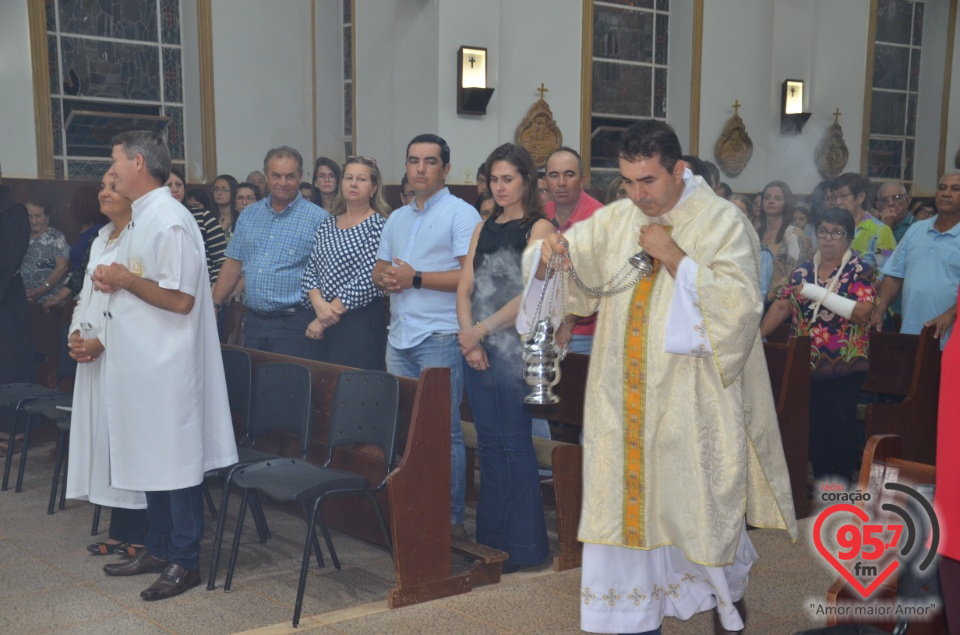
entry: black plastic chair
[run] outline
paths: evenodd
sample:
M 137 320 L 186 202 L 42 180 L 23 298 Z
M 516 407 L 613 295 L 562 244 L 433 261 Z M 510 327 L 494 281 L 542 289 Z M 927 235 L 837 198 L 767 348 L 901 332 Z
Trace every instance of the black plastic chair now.
M 230 410 L 233 419 L 240 422 L 245 430 L 249 414 L 252 375 L 252 362 L 248 352 L 243 350 L 231 349 L 221 349 Z M 218 514 L 207 484 L 205 481 L 202 487 L 203 494 L 212 517 L 218 519 Z M 219 469 L 206 471 L 205 478 L 218 478 Z M 229 492 L 225 490 L 225 496 Z
M 206 472 L 205 479 L 221 479 L 224 484 L 213 547 L 213 555 L 209 571 L 207 589 L 214 590 L 221 548 L 230 488 L 237 470 L 253 463 L 277 457 L 277 453 L 261 451 L 253 447 L 260 436 L 274 432 L 286 432 L 299 436 L 301 457 L 306 456 L 311 426 L 311 390 L 312 382 L 309 369 L 303 365 L 292 363 L 260 363 L 257 368 L 249 401 L 249 414 L 245 422 L 245 433 L 238 446 L 238 463 Z M 267 541 L 270 535 L 258 499 L 252 504 L 261 544 Z M 238 381 L 242 384 L 242 376 Z
M 304 545 L 293 623 L 294 628 L 299 624 L 311 550 L 316 551 L 318 566 L 324 567 L 316 532 L 318 526 L 325 541 L 335 568 L 341 568 L 320 508 L 322 502 L 330 497 L 362 496 L 373 502 L 388 551 L 392 552 L 392 543 L 383 512 L 375 495 L 385 487 L 395 459 L 399 395 L 399 382 L 394 375 L 378 371 L 357 370 L 341 372 L 336 388 L 330 421 L 329 456 L 322 466 L 302 460 L 283 458 L 266 461 L 242 468 L 235 474 L 234 483 L 244 491 L 224 589 L 229 591 L 236 562 L 247 504 L 254 492 L 259 492 L 278 502 L 298 501 L 302 506 L 308 527 Z M 365 476 L 330 466 L 336 447 L 355 444 L 373 444 L 383 452 L 383 479 L 371 487 Z
M 14 491 L 20 492 L 22 488 L 22 478 L 26 453 L 29 443 L 29 433 L 34 424 L 34 417 L 25 411 L 26 407 L 31 404 L 52 400 L 56 400 L 69 405 L 71 397 L 59 391 L 39 384 L 27 383 L 14 383 L 0 386 L 0 408 L 13 409 L 13 416 L 8 430 L 3 430 L 9 433 L 8 451 L 5 459 L 2 483 L 0 490 L 4 491 L 8 490 L 9 479 L 17 434 L 23 432 L 24 436 L 21 449 L 20 467 L 18 471 L 18 481 Z

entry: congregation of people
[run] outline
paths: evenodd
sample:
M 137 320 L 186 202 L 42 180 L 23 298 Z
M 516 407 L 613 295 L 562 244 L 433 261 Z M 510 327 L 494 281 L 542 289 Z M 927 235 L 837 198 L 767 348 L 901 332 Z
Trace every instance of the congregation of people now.
M 611 255 L 647 249 L 662 277 L 640 279 L 636 291 L 598 301 L 572 289 L 557 341 L 565 350 L 592 356 L 587 410 L 608 423 L 585 429 L 585 496 L 583 517 L 584 577 L 606 585 L 637 585 L 633 567 L 652 572 L 682 571 L 695 580 L 683 602 L 664 602 L 637 618 L 601 603 L 585 607 L 584 627 L 603 632 L 658 632 L 664 614 L 684 618 L 703 607 L 719 610 L 718 632 L 740 632 L 746 618 L 740 606 L 754 552 L 744 523 L 795 530 L 788 496 L 783 498 L 783 450 L 762 444 L 693 470 L 690 501 L 679 503 L 662 489 L 691 459 L 692 441 L 670 458 L 624 440 L 624 429 L 638 435 L 659 416 L 699 420 L 704 395 L 682 390 L 659 404 L 624 402 L 623 387 L 642 353 L 646 363 L 631 391 L 681 372 L 698 388 L 728 395 L 730 419 L 716 423 L 731 446 L 769 426 L 742 413 L 743 400 L 759 412 L 771 405 L 769 386 L 756 388 L 757 344 L 783 330 L 811 340 L 810 458 L 815 479 L 852 480 L 865 438 L 856 410 L 870 361 L 870 333 L 878 330 L 917 334 L 927 325 L 945 347 L 956 318 L 960 268 L 960 171 L 942 174 L 933 200 L 913 198 L 903 184 L 847 173 L 820 184 L 807 196 L 797 196 L 785 180 L 772 180 L 760 192 L 734 193 L 713 164 L 678 152 L 664 128 L 640 128 L 620 144 L 621 172 L 596 199 L 586 190 L 584 163 L 574 148 L 557 148 L 539 169 L 528 151 L 512 142 L 496 147 L 477 171 L 477 201 L 465 202 L 446 187 L 452 149 L 437 134 L 419 134 L 407 144 L 399 207 L 392 210 L 375 157 L 316 158 L 309 182 L 301 153 L 289 146 L 274 147 L 243 181 L 223 173 L 207 188 L 189 186 L 181 170 L 161 161 L 141 173 L 123 165 L 143 140 L 126 137 L 116 141 L 115 164 L 96 188 L 78 187 L 69 208 L 82 233 L 73 247 L 53 225 L 44 202 L 28 200 L 29 242 L 18 264 L 25 299 L 47 309 L 78 299 L 68 332 L 70 355 L 78 364 L 74 408 L 87 418 L 72 434 L 95 438 L 107 418 L 102 391 L 124 364 L 98 365 L 101 354 L 123 344 L 122 334 L 98 343 L 109 305 L 133 284 L 117 266 L 148 227 L 144 198 L 165 209 L 184 207 L 195 222 L 188 232 L 177 208 L 160 232 L 155 278 L 134 272 L 161 284 L 136 294 L 143 302 L 181 316 L 208 309 L 224 330 L 227 311 L 244 315 L 237 342 L 248 348 L 415 378 L 427 367 L 450 368 L 451 536 L 466 540 L 466 453 L 461 425 L 461 396 L 465 395 L 476 426 L 480 472 L 475 541 L 508 553 L 504 573 L 542 564 L 549 549 L 533 436 L 551 437 L 550 425 L 524 404 L 522 336 L 516 327 L 533 266 L 540 280 L 550 253 L 562 254 L 587 279 L 606 280 L 624 263 Z M 227 446 L 223 394 L 193 402 L 212 419 L 197 423 L 196 434 L 217 439 L 217 457 L 197 456 L 172 479 L 146 477 L 133 461 L 120 466 L 107 444 L 86 439 L 69 464 L 68 495 L 113 508 L 108 539 L 88 547 L 96 555 L 120 554 L 132 559 L 105 569 L 109 575 L 162 574 L 143 599 L 170 597 L 198 584 L 199 535 L 184 549 L 177 543 L 178 505 L 202 524 L 202 503 L 194 481 L 204 470 L 236 459 Z M 771 481 L 748 488 L 771 518 L 744 518 L 742 500 L 730 490 L 719 509 L 693 501 L 714 499 L 710 473 L 734 474 L 748 482 L 747 465 L 765 472 Z M 633 457 L 661 489 L 623 479 L 629 469 L 600 455 L 610 451 Z M 693 338 L 671 355 L 672 326 L 686 321 Z M 188 245 L 198 244 L 202 281 L 187 275 Z M 648 506 L 615 510 L 625 490 Z M 652 279 L 673 278 L 672 292 L 659 295 Z M 718 367 L 677 365 L 714 357 Z M 209 335 L 199 316 L 191 328 Z M 193 345 L 212 354 L 202 335 Z M 690 315 L 676 308 L 683 302 L 695 307 Z M 190 374 L 210 377 L 210 366 Z

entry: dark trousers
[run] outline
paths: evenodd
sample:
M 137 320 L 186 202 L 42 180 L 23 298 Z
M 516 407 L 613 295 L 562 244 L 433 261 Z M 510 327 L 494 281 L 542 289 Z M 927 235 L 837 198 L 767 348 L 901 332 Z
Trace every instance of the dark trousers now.
M 954 634 L 960 632 L 960 561 L 942 555 L 939 564 L 939 570 L 942 593 L 949 632 Z
M 318 343 L 318 361 L 356 368 L 371 370 L 385 370 L 385 355 L 387 339 L 387 312 L 382 300 L 378 299 L 363 307 L 348 311 L 342 315 L 339 322 L 325 330 L 322 338 Z
M 515 336 L 495 335 L 484 343 L 490 367 L 483 371 L 477 371 L 464 364 L 467 392 L 474 419 L 480 454 L 480 482 L 477 509 L 476 542 L 509 553 L 508 563 L 517 566 L 541 564 L 549 552 L 536 456 L 531 433 L 532 417 L 530 409 L 524 402 L 523 366 L 519 339 Z
M 142 509 L 111 508 L 111 514 L 108 535 L 110 539 L 133 545 L 143 545 L 148 528 L 148 522 L 147 511 Z
M 246 314 L 244 326 L 244 347 L 307 359 L 317 359 L 318 351 L 318 341 L 306 338 L 306 328 L 315 317 L 312 310 L 300 307 L 296 312 L 280 317 L 264 317 L 248 310 Z
M 169 491 L 146 491 L 147 504 L 148 530 L 145 537 L 144 544 L 148 552 L 154 556 L 191 570 L 199 570 L 200 544 L 204 529 L 204 517 L 202 485 L 197 485 L 192 487 Z
M 860 372 L 846 375 L 822 378 L 810 378 L 810 420 L 809 453 L 815 479 L 820 479 L 829 476 L 837 476 L 849 481 L 858 462 L 856 454 L 859 423 L 856 418 L 857 402 L 866 373 Z

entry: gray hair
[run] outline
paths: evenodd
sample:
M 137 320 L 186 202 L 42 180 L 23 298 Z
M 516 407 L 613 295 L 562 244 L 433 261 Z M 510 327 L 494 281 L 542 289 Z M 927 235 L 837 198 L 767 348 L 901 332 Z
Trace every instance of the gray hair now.
M 264 174 L 268 174 L 268 165 L 270 160 L 274 158 L 292 158 L 296 160 L 298 165 L 298 174 L 303 175 L 303 160 L 301 154 L 294 148 L 285 145 L 269 150 L 265 156 L 263 166 L 264 170 Z
M 949 170 L 942 175 L 938 181 L 938 182 L 947 176 L 960 176 L 960 169 L 951 169 L 953 170 Z
M 906 197 L 909 195 L 904 185 L 900 182 L 890 182 L 881 184 L 877 191 L 878 195 L 885 189 L 891 187 L 896 187 L 899 191 L 900 195 Z
M 151 131 L 141 130 L 134 130 L 117 134 L 111 141 L 111 145 L 122 145 L 127 159 L 134 159 L 137 154 L 143 156 L 148 173 L 161 183 L 165 183 L 169 176 L 171 168 L 171 155 L 165 140 L 158 134 Z

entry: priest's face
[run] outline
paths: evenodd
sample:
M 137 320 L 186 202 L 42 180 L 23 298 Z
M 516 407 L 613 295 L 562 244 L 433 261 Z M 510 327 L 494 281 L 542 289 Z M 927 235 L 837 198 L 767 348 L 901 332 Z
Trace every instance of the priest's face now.
M 620 174 L 623 179 L 622 187 L 633 202 L 648 217 L 658 217 L 672 210 L 678 201 L 684 189 L 683 176 L 684 164 L 678 161 L 671 170 L 667 170 L 662 164 L 659 156 L 631 161 L 621 157 L 619 160 Z

